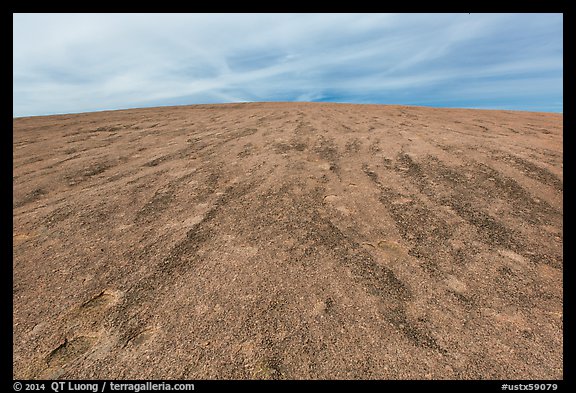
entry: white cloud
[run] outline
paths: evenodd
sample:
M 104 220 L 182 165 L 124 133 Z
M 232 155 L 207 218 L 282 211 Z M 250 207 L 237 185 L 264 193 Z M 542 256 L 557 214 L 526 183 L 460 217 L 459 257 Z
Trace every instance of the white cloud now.
M 327 100 L 336 90 L 340 96 L 358 97 L 364 95 L 363 101 L 394 100 L 394 91 L 411 91 L 415 100 L 424 99 L 425 88 L 471 79 L 509 77 L 523 72 L 528 79 L 550 78 L 550 73 L 562 74 L 562 15 L 557 15 L 372 14 L 14 14 L 13 84 L 14 116 L 160 105 L 165 102 L 187 104 L 213 101 L 274 100 Z M 524 89 L 525 94 L 538 94 L 535 90 Z M 561 100 L 562 91 L 556 93 L 556 101 Z M 466 59 L 482 60 L 480 65 Z

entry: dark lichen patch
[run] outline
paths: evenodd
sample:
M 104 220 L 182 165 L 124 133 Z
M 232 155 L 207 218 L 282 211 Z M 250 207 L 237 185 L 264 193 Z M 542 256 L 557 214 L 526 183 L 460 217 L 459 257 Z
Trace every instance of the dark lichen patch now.
M 362 142 L 357 138 L 352 138 L 354 139 L 348 141 L 345 146 L 345 151 L 350 154 L 357 153 L 361 150 Z
M 79 151 L 78 150 L 78 149 L 74 147 L 70 148 L 67 148 L 63 150 L 63 153 L 68 155 L 73 154 Z
M 45 158 L 41 156 L 37 155 L 25 159 L 22 163 L 23 165 L 30 164 L 43 161 Z
M 413 183 L 417 185 L 421 192 L 426 190 L 427 182 L 421 165 L 412 158 L 409 154 L 403 152 L 398 154 L 395 167 L 395 170 L 412 179 Z
M 474 298 L 473 296 L 466 295 L 462 293 L 452 290 L 447 291 L 468 311 L 472 311 L 473 310 L 477 307 L 477 303 Z
M 283 142 L 275 143 L 273 146 L 275 152 L 278 153 L 287 153 L 294 150 L 295 151 L 301 152 L 307 149 L 307 144 L 299 140 L 293 140 L 289 142 Z
M 409 255 L 419 260 L 419 266 L 431 276 L 437 279 L 443 277 L 437 261 L 437 254 L 431 253 L 424 247 L 420 246 L 416 246 L 409 249 L 408 254 Z
M 474 207 L 470 202 L 452 199 L 453 200 L 444 200 L 456 213 L 470 224 L 474 225 L 487 243 L 495 247 L 503 247 L 511 249 L 515 251 L 519 248 L 517 241 L 518 235 L 513 231 L 502 223 L 487 213 Z
M 70 172 L 64 175 L 64 179 L 69 186 L 73 186 L 91 179 L 91 178 L 100 174 L 104 172 L 114 166 L 112 162 L 106 161 L 101 161 L 89 165 L 81 170 L 73 172 Z
M 409 340 L 415 345 L 419 347 L 432 349 L 444 354 L 448 352 L 438 344 L 436 339 L 425 328 L 417 326 L 417 323 L 409 320 L 406 314 L 406 310 L 404 304 L 392 306 L 386 305 L 382 308 L 382 313 L 386 320 L 391 324 Z
M 281 370 L 281 365 L 280 358 L 276 356 L 271 356 L 267 357 L 258 362 L 254 371 L 254 377 L 259 379 L 270 380 L 278 380 L 283 379 L 283 374 Z
M 56 226 L 66 220 L 70 217 L 74 215 L 75 211 L 74 209 L 67 205 L 65 205 L 55 209 L 48 214 L 44 217 L 43 222 L 46 227 L 50 229 Z
M 311 124 L 311 123 L 306 121 L 301 118 L 298 121 L 295 131 L 295 134 L 299 136 L 308 136 L 313 134 L 317 131 L 315 129 Z
M 149 221 L 155 218 L 165 210 L 168 208 L 175 198 L 173 187 L 169 187 L 157 190 L 153 196 L 138 212 L 135 219 L 136 222 L 140 222 Z
M 472 258 L 472 254 L 476 253 L 475 252 L 475 249 L 469 245 L 468 244 L 466 248 L 457 247 L 459 248 L 452 248 L 451 252 L 453 260 L 459 265 L 462 266 L 466 265 Z
M 82 172 L 82 176 L 85 177 L 90 177 L 95 176 L 103 172 L 108 169 L 112 166 L 110 163 L 106 162 L 102 163 L 97 163 L 87 168 Z
M 337 147 L 333 139 L 328 138 L 324 136 L 320 136 L 318 143 L 314 149 L 314 152 L 318 154 L 321 159 L 327 161 L 334 163 L 339 160 L 339 152 Z
M 255 147 L 252 143 L 248 143 L 243 146 L 243 150 L 239 153 L 238 152 L 238 157 L 243 158 L 247 157 L 253 154 Z
M 551 187 L 560 192 L 563 192 L 563 182 L 555 175 L 547 169 L 537 165 L 527 160 L 517 156 L 508 154 L 503 155 L 496 152 L 496 158 L 506 158 L 508 162 L 522 171 L 527 176 L 542 183 Z
M 95 129 L 90 130 L 89 132 L 115 132 L 120 130 L 124 128 L 123 125 L 108 125 L 106 126 L 102 126 Z
M 325 305 L 324 310 L 326 314 L 331 314 L 334 312 L 335 308 L 335 301 L 330 297 L 329 297 L 325 299 L 324 304 Z
M 37 201 L 43 197 L 41 196 L 43 196 L 49 193 L 44 189 L 42 188 L 37 188 L 27 194 L 21 199 L 13 203 L 13 209 L 18 208 L 30 203 Z
M 257 133 L 259 129 L 255 128 L 247 128 L 243 130 L 238 132 L 233 133 L 233 136 L 231 136 L 230 140 L 235 139 L 241 138 L 253 135 Z
M 407 301 L 411 299 L 411 293 L 407 286 L 400 280 L 397 277 L 392 270 L 376 263 L 371 259 L 357 260 L 352 265 L 352 272 L 361 277 L 369 293 L 384 298 L 391 298 L 401 301 Z
M 144 166 L 149 167 L 154 167 L 166 161 L 170 160 L 175 157 L 174 156 L 173 154 L 168 154 L 170 155 L 165 155 L 154 159 L 145 163 Z
M 380 154 L 381 150 L 382 150 L 380 146 L 380 139 L 377 138 L 369 145 L 368 150 L 372 155 L 376 155 Z
M 307 149 L 307 144 L 302 142 L 294 141 L 292 144 L 294 150 L 301 152 Z
M 382 159 L 382 164 L 385 169 L 392 169 L 393 167 L 392 160 L 390 158 L 386 157 L 385 157 L 383 158 Z
M 187 160 L 191 158 L 195 158 L 198 154 L 202 154 L 207 148 L 212 147 L 210 144 L 204 141 L 195 142 L 190 144 L 184 148 L 177 151 L 173 154 L 173 158 L 177 160 L 179 159 L 183 159 Z

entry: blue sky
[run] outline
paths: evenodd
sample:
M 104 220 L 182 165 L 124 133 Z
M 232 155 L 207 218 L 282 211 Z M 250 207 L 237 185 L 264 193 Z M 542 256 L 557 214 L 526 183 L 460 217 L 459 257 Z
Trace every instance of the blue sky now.
M 13 113 L 14 117 L 170 105 L 258 101 L 313 101 L 392 104 L 556 112 L 563 112 L 563 14 L 463 14 L 13 14 Z

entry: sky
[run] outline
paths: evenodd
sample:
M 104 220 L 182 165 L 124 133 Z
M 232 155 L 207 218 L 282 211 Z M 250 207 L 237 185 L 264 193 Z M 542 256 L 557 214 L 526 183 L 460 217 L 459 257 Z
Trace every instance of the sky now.
M 556 112 L 563 112 L 563 14 L 468 14 L 457 14 L 13 14 L 13 117 L 174 105 L 213 103 L 278 101 L 343 102 Z

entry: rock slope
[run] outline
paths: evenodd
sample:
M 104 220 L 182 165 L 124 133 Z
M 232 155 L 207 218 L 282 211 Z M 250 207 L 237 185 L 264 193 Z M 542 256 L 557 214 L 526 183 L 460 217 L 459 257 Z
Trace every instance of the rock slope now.
M 13 119 L 13 378 L 319 379 L 562 379 L 563 163 L 562 114 L 392 106 L 307 103 L 250 103 L 156 108 Z

